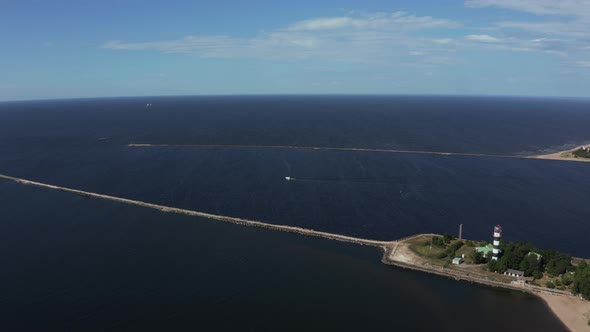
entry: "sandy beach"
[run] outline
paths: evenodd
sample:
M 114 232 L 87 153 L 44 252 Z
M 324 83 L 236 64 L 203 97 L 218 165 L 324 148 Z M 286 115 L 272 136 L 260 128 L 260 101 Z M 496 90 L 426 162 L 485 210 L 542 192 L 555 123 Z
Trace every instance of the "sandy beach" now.
M 576 148 L 549 154 L 540 155 L 534 156 L 529 157 L 532 158 L 536 159 L 557 160 L 562 160 L 573 161 L 586 162 L 590 162 L 590 159 L 586 158 L 580 158 L 573 155 L 574 151 L 580 148 L 581 147 L 576 147 Z M 588 145 L 584 145 L 582 146 L 586 146 Z
M 574 332 L 583 331 L 590 331 L 590 325 L 588 325 L 588 321 L 590 318 L 590 301 L 585 301 L 574 296 L 566 296 L 551 294 L 542 292 L 535 294 L 543 299 L 555 314 L 567 327 L 569 329 Z
M 590 301 L 584 300 L 565 291 L 553 290 L 541 287 L 526 284 L 522 286 L 504 283 L 497 280 L 493 280 L 481 273 L 471 270 L 460 270 L 452 268 L 446 268 L 430 264 L 427 260 L 417 255 L 410 249 L 408 241 L 416 238 L 420 238 L 427 235 L 418 235 L 405 239 L 401 239 L 393 246 L 386 249 L 383 259 L 384 263 L 406 268 L 412 269 L 465 281 L 478 283 L 494 287 L 501 287 L 531 293 L 538 296 L 544 301 L 559 320 L 570 330 L 574 332 L 583 331 L 590 331 L 590 325 L 587 324 L 590 319 Z

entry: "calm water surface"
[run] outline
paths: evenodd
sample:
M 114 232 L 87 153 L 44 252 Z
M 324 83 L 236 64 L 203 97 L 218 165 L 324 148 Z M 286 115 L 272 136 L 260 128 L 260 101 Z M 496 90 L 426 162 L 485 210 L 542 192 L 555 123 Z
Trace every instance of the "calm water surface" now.
M 589 164 L 534 160 L 361 152 L 219 148 L 129 148 L 127 143 L 234 144 L 358 147 L 519 155 L 553 151 L 589 142 L 590 102 L 581 100 L 549 100 L 514 98 L 404 97 L 162 97 L 0 103 L 0 173 L 86 190 L 196 210 L 376 239 L 393 239 L 420 232 L 455 232 L 461 222 L 467 238 L 488 239 L 492 225 L 502 223 L 506 238 L 558 249 L 580 256 L 589 256 L 590 184 Z M 5 270 L 0 279 L 9 291 L 0 294 L 3 319 L 13 329 L 77 330 L 98 329 L 192 329 L 213 324 L 223 330 L 241 325 L 263 330 L 317 328 L 382 328 L 462 330 L 512 328 L 523 331 L 538 323 L 538 327 L 558 331 L 562 328 L 539 300 L 528 295 L 481 287 L 381 265 L 379 252 L 369 248 L 223 224 L 0 182 L 0 243 Z M 285 175 L 298 178 L 286 183 Z
M 36 188 L 3 181 L 0 185 L 0 204 L 3 208 L 0 238 L 3 292 L 0 296 L 0 320 L 4 330 L 72 331 L 87 330 L 232 330 L 239 329 L 268 331 L 285 330 L 376 330 L 380 329 L 472 331 L 475 325 L 482 331 L 520 331 L 530 329 L 549 331 L 566 331 L 540 300 L 528 294 L 499 290 L 387 266 L 380 262 L 381 252 L 375 248 L 215 222 Z

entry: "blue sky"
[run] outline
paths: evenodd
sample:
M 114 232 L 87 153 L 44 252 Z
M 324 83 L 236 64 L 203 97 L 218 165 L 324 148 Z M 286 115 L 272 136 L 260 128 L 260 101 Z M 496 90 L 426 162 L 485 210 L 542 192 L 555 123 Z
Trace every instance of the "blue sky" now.
M 277 0 L 217 1 L 50 1 L 4 0 L 0 7 L 0 100 L 157 95 L 262 94 L 405 94 L 567 96 L 588 97 L 590 89 L 590 0 L 538 0 L 394 1 L 373 0 L 361 1 L 283 1 Z

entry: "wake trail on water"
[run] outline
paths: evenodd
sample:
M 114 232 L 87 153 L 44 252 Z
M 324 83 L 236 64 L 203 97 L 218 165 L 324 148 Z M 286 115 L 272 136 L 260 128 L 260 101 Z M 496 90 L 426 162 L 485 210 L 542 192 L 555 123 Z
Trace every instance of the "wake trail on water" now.
M 372 184 L 392 184 L 399 185 L 399 181 L 392 179 L 381 179 L 359 178 L 340 178 L 320 177 L 316 178 L 310 177 L 291 177 L 292 181 L 303 182 L 312 182 L 323 183 L 321 182 L 330 183 L 349 183 Z

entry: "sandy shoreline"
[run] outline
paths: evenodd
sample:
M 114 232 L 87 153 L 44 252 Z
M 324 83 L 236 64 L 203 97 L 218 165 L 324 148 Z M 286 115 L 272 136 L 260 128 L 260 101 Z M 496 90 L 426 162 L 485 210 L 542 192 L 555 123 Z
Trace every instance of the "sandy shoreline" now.
M 547 288 L 529 285 L 520 286 L 493 280 L 473 270 L 462 270 L 431 265 L 424 259 L 415 254 L 410 250 L 408 241 L 418 237 L 431 236 L 436 234 L 420 234 L 393 241 L 380 241 L 353 237 L 291 226 L 271 224 L 263 222 L 213 214 L 161 205 L 69 188 L 61 187 L 0 174 L 0 180 L 7 180 L 26 185 L 31 185 L 48 189 L 62 191 L 87 197 L 113 201 L 131 205 L 135 205 L 167 212 L 194 216 L 252 227 L 256 227 L 310 236 L 321 237 L 334 240 L 378 247 L 384 250 L 382 262 L 389 265 L 416 270 L 428 273 L 482 284 L 494 287 L 499 287 L 531 293 L 541 297 L 559 320 L 572 331 L 590 331 L 590 326 L 586 325 L 590 317 L 590 302 L 583 300 L 564 291 L 552 290 Z
M 573 152 L 579 149 L 580 147 L 576 147 L 576 148 L 549 154 L 533 156 L 531 158 L 539 159 L 552 160 L 573 161 L 586 162 L 590 162 L 590 158 L 580 158 L 573 155 Z M 587 146 L 586 144 L 582 146 Z
M 590 327 L 587 322 L 590 318 L 590 302 L 572 295 L 568 292 L 525 284 L 524 286 L 500 282 L 496 280 L 492 280 L 474 270 L 463 270 L 432 265 L 411 250 L 407 241 L 425 235 L 417 235 L 412 237 L 399 241 L 392 247 L 386 247 L 382 262 L 389 265 L 416 270 L 460 280 L 477 283 L 489 286 L 505 288 L 513 290 L 526 292 L 537 296 L 542 299 L 557 318 L 571 331 L 590 331 Z
M 541 293 L 534 293 L 543 300 L 551 310 L 562 322 L 569 329 L 574 332 L 581 331 L 590 331 L 590 327 L 587 322 L 590 318 L 590 302 L 578 298 L 573 296 L 564 296 L 551 294 L 540 292 Z

